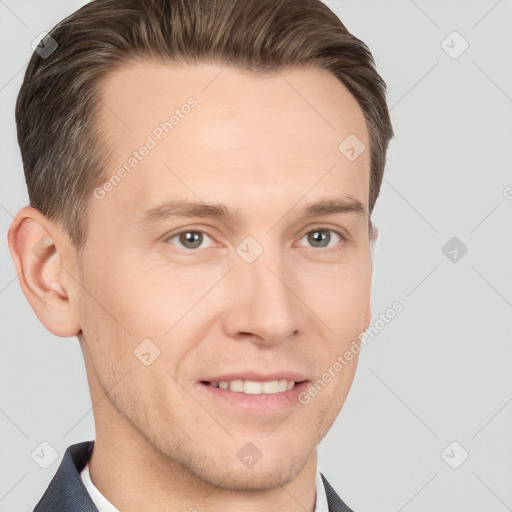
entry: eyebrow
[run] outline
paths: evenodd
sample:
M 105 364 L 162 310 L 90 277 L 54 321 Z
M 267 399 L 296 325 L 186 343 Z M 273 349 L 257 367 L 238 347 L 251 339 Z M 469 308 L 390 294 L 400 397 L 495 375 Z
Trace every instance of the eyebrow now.
M 213 218 L 225 220 L 234 220 L 240 218 L 240 211 L 238 208 L 231 210 L 226 206 L 222 204 L 208 204 L 200 202 L 188 201 L 167 201 L 161 205 L 146 211 L 142 215 L 136 223 L 145 225 L 160 222 L 175 217 L 190 217 Z M 351 196 L 339 197 L 325 198 L 311 204 L 308 204 L 303 211 L 303 217 L 323 216 L 337 214 L 345 214 L 354 213 L 364 217 L 368 215 L 366 209 L 360 201 Z

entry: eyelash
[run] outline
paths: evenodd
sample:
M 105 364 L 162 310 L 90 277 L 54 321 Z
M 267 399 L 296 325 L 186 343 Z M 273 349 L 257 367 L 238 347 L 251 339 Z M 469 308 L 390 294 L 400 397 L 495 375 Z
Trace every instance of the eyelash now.
M 339 244 L 347 241 L 347 237 L 342 234 L 341 232 L 325 226 L 320 226 L 303 233 L 300 237 L 300 239 L 304 238 L 308 234 L 320 231 L 328 231 L 334 233 L 340 237 L 340 241 L 336 245 L 332 247 L 319 248 L 311 247 L 311 249 L 321 250 L 325 252 L 332 250 Z M 168 241 L 181 235 L 188 232 L 204 234 L 213 239 L 208 233 L 202 230 L 198 229 L 188 228 L 164 237 L 164 241 Z M 178 248 L 184 253 L 192 253 L 197 252 L 201 249 L 197 248 L 196 249 Z

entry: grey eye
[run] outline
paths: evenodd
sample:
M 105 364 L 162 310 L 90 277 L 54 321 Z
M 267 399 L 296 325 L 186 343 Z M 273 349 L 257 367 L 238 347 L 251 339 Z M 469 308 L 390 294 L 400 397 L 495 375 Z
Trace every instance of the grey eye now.
M 321 248 L 328 247 L 333 238 L 331 234 L 332 233 L 342 240 L 342 236 L 333 230 L 325 228 L 320 228 L 311 231 L 306 234 L 302 239 L 307 238 L 308 243 L 310 243 L 313 247 L 317 248 Z M 334 238 L 335 242 L 333 245 L 338 241 Z
M 178 239 L 179 244 L 185 249 L 189 249 L 191 250 L 200 248 L 202 244 L 206 237 L 210 238 L 206 233 L 199 231 L 190 230 L 186 230 L 171 236 L 167 239 L 170 241 L 174 239 Z

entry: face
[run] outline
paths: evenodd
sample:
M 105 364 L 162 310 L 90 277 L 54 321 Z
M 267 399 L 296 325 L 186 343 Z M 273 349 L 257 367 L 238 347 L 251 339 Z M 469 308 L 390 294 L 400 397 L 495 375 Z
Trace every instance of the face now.
M 338 415 L 351 385 L 357 363 L 357 354 L 342 370 L 332 371 L 333 365 L 369 323 L 371 268 L 368 228 L 369 150 L 350 160 L 337 147 L 351 133 L 369 148 L 368 134 L 361 108 L 343 85 L 330 73 L 312 68 L 259 76 L 213 65 L 177 66 L 135 62 L 111 74 L 103 85 L 99 125 L 109 152 L 107 170 L 110 181 L 95 191 L 88 218 L 88 240 L 81 256 L 81 282 L 72 297 L 81 327 L 80 339 L 94 403 L 108 393 L 95 410 L 97 436 L 127 439 L 160 464 L 178 464 L 212 485 L 235 489 L 271 488 L 296 478 Z M 307 400 L 298 401 L 331 367 L 331 379 Z M 326 201 L 323 208 L 311 206 Z

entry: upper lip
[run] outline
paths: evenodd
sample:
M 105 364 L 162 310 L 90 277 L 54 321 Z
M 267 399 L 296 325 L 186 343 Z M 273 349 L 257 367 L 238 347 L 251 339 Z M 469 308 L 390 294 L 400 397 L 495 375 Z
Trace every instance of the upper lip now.
M 201 381 L 214 382 L 230 381 L 238 379 L 260 382 L 265 382 L 277 380 L 285 380 L 299 382 L 301 382 L 309 379 L 302 373 L 291 371 L 280 371 L 267 374 L 255 371 L 247 371 L 233 372 L 201 379 Z

